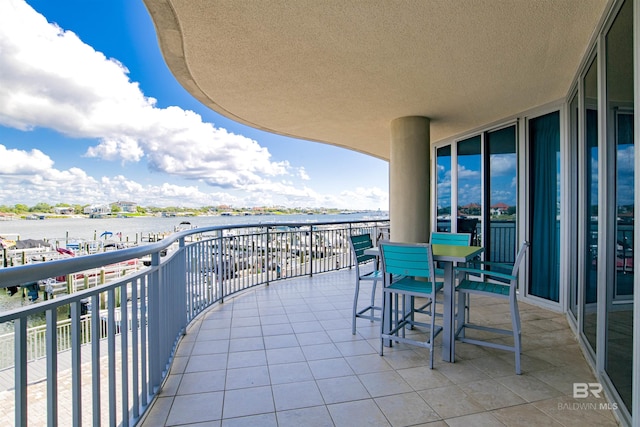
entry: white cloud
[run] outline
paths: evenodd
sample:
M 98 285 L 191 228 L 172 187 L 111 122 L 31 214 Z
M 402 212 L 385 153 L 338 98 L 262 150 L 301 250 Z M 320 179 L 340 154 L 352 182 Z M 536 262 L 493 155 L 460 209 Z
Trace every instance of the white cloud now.
M 179 185 L 165 182 L 151 185 L 140 183 L 120 175 L 96 179 L 83 170 L 75 167 L 65 170 L 55 169 L 53 159 L 38 150 L 27 151 L 7 148 L 0 144 L 0 158 L 6 159 L 6 165 L 0 173 L 0 200 L 7 205 L 22 203 L 32 206 L 40 202 L 55 204 L 61 202 L 75 204 L 109 203 L 119 200 L 132 200 L 143 206 L 168 207 L 166 206 L 197 207 L 225 204 L 235 206 L 266 206 L 281 205 L 287 207 L 334 207 L 342 209 L 388 209 L 388 194 L 379 188 L 357 188 L 352 191 L 344 191 L 337 195 L 321 194 L 308 187 L 295 187 L 286 182 L 282 183 L 265 180 L 261 182 L 247 186 L 247 191 L 240 195 L 225 191 L 213 192 L 204 191 L 196 185 Z
M 516 165 L 517 159 L 515 153 L 511 154 L 490 155 L 490 163 L 491 173 L 493 176 L 502 175 L 512 175 L 516 173 Z
M 480 177 L 480 172 L 479 170 L 475 170 L 467 169 L 465 166 L 458 164 L 458 178 L 459 180 L 468 179 L 479 179 Z
M 298 169 L 298 174 L 300 178 L 301 179 L 306 181 L 310 180 L 310 177 L 303 166 Z
M 40 127 L 50 128 L 70 137 L 99 139 L 98 145 L 87 150 L 86 156 L 126 162 L 137 162 L 146 156 L 147 162 L 152 170 L 190 179 L 201 179 L 210 184 L 223 187 L 238 188 L 261 182 L 265 179 L 289 174 L 290 165 L 286 162 L 272 162 L 270 152 L 254 140 L 228 132 L 203 121 L 200 115 L 177 107 L 157 108 L 155 99 L 144 96 L 137 83 L 129 81 L 127 69 L 115 59 L 109 59 L 81 41 L 73 32 L 63 30 L 47 21 L 22 1 L 3 1 L 0 5 L 0 102 L 0 124 L 24 130 Z
M 0 145 L 0 153 L 7 162 L 0 170 L 0 199 L 5 203 L 65 202 L 82 204 L 111 202 L 117 200 L 134 200 L 144 206 L 167 206 L 182 203 L 186 206 L 201 206 L 215 204 L 250 205 L 319 206 L 360 209 L 369 208 L 388 208 L 388 195 L 378 189 L 357 189 L 337 196 L 320 194 L 302 183 L 311 180 L 304 167 L 293 166 L 287 161 L 273 161 L 269 150 L 254 140 L 204 122 L 200 114 L 177 107 L 158 108 L 155 99 L 142 93 L 138 83 L 131 81 L 126 66 L 87 45 L 74 34 L 50 23 L 22 0 L 1 0 L 0 8 L 0 125 L 26 131 L 38 128 L 51 129 L 70 138 L 96 140 L 95 145 L 87 149 L 85 156 L 128 164 L 144 160 L 152 172 L 161 172 L 154 177 L 158 185 L 145 185 L 122 176 L 95 178 L 80 168 L 56 170 L 53 159 L 41 151 L 8 150 Z M 159 174 L 171 182 L 181 178 L 192 180 L 194 185 L 159 184 Z M 202 183 L 225 190 L 214 192 L 202 191 Z

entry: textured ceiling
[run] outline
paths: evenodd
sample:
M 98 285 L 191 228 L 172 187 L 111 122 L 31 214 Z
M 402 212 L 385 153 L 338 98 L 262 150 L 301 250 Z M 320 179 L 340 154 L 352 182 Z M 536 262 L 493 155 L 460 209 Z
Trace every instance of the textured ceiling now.
M 342 146 L 385 159 L 389 158 L 390 122 L 397 117 L 417 115 L 431 117 L 431 142 L 441 140 L 566 96 L 608 0 L 369 0 L 297 0 L 293 1 L 255 0 L 144 0 L 154 22 L 162 52 L 173 74 L 188 91 L 210 108 L 237 121 L 271 132 Z

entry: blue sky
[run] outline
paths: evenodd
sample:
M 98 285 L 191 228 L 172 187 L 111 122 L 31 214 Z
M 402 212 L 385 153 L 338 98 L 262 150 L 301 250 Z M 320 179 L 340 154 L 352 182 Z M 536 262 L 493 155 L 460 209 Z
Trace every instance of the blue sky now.
M 203 106 L 179 85 L 166 66 L 159 50 L 152 22 L 142 0 L 1 0 L 0 9 L 0 156 L 5 166 L 0 168 L 0 205 L 23 203 L 31 206 L 39 202 L 82 204 L 109 203 L 118 200 L 134 201 L 144 206 L 175 206 L 194 207 L 224 204 L 240 207 L 254 206 L 327 207 L 346 209 L 388 209 L 388 162 L 337 147 L 274 135 L 235 123 Z

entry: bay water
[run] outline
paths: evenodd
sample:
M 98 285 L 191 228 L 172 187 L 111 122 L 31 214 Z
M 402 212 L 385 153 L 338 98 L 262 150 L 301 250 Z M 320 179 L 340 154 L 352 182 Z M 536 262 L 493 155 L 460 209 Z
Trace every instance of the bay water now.
M 96 219 L 71 217 L 39 220 L 20 220 L 0 221 L 0 237 L 13 239 L 18 235 L 20 240 L 31 239 L 44 240 L 54 245 L 76 240 L 85 241 L 100 240 L 103 233 L 111 233 L 110 240 L 118 240 L 124 242 L 140 242 L 149 235 L 166 234 L 174 232 L 181 222 L 189 222 L 191 227 L 200 228 L 210 226 L 248 224 L 285 223 L 298 223 L 307 224 L 344 221 L 373 220 L 384 220 L 388 218 L 388 212 L 362 212 L 343 214 L 321 214 L 261 215 L 170 217 L 151 216 L 122 218 L 104 218 Z M 0 312 L 33 303 L 26 298 L 21 298 L 22 292 L 9 297 L 4 288 L 0 288 Z

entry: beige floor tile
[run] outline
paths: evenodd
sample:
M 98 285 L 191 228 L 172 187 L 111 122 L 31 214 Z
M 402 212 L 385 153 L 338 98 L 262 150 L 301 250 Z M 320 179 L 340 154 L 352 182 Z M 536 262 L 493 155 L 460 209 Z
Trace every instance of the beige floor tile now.
M 500 409 L 490 413 L 504 424 L 511 427 L 529 427 L 533 425 L 537 427 L 562 427 L 562 425 L 551 417 L 530 404 L 529 404 Z
M 442 419 L 457 417 L 486 411 L 485 409 L 456 385 L 449 386 L 424 390 L 419 392 L 420 395 L 436 412 Z
M 345 376 L 349 376 L 355 374 L 344 358 L 332 358 L 330 359 L 312 360 L 308 362 L 310 368 L 316 380 Z
M 459 384 L 460 388 L 486 409 L 490 410 L 500 408 L 521 404 L 525 402 L 522 398 L 495 380 L 490 379 L 469 383 Z
M 370 398 L 370 395 L 360 381 L 357 376 L 347 376 L 318 380 L 317 383 L 325 403 L 327 404 L 331 404 Z
M 530 375 L 522 374 L 524 375 L 514 375 L 495 379 L 500 383 L 528 402 L 537 401 L 562 396 L 562 392 L 542 381 Z
M 263 414 L 222 420 L 220 426 L 223 427 L 254 427 L 258 426 L 263 427 L 278 427 L 278 424 L 275 413 L 269 413 L 267 414 Z M 195 427 L 197 426 L 188 426 L 191 427 Z
M 225 371 L 203 371 L 205 372 L 191 373 L 185 373 L 183 376 L 177 391 L 177 395 L 195 394 L 218 391 L 223 391 L 225 387 Z
M 322 396 L 315 381 L 300 382 L 273 385 L 273 398 L 275 402 L 275 409 L 279 411 L 302 408 L 324 404 Z
M 340 427 L 387 427 L 391 425 L 386 418 L 373 399 L 369 399 L 329 405 L 327 406 L 335 426 Z
M 175 397 L 166 422 L 167 425 L 173 425 L 193 423 L 220 420 L 222 417 L 222 412 L 223 392 L 214 392 L 210 393 L 202 393 L 179 396 Z
M 370 354 L 347 357 L 345 359 L 356 374 L 363 374 L 368 373 L 388 371 L 394 369 L 386 362 L 387 361 L 376 353 L 374 354 Z
M 445 420 L 446 424 L 450 427 L 467 427 L 471 426 L 476 427 L 499 427 L 506 426 L 500 420 L 490 413 L 486 412 L 481 413 L 477 413 L 455 418 Z
M 227 427 L 250 426 L 319 426 L 384 426 L 395 425 L 434 426 L 561 425 L 566 426 L 617 425 L 612 412 L 590 406 L 571 398 L 574 382 L 595 382 L 594 377 L 563 315 L 521 303 L 525 348 L 522 358 L 523 375 L 515 376 L 513 353 L 460 343 L 456 347 L 456 363 L 443 362 L 440 338 L 436 340 L 433 371 L 428 368 L 429 350 L 403 344 L 384 349 L 384 357 L 379 355 L 380 323 L 359 319 L 356 335 L 351 334 L 351 313 L 353 298 L 353 272 L 345 271 L 292 280 L 260 288 L 227 300 L 195 320 L 180 344 L 168 378 L 141 425 L 145 427 L 180 424 Z M 490 299 L 477 298 L 472 302 L 473 319 L 504 324 L 507 304 L 494 304 Z M 31 385 L 30 390 L 44 387 L 44 383 Z
M 442 419 L 422 398 L 418 393 L 414 392 L 409 393 L 392 395 L 375 398 L 375 402 L 382 411 L 385 416 L 390 422 L 392 426 L 405 426 L 421 424 Z
M 249 367 L 229 369 L 226 372 L 226 381 L 224 387 L 225 390 L 232 390 L 242 388 L 265 386 L 271 385 L 269 371 L 267 366 L 247 366 Z
M 326 406 L 318 406 L 293 410 L 283 411 L 279 411 L 277 414 L 278 427 L 298 427 L 302 426 L 309 427 L 333 427 L 334 425 L 333 421 Z
M 263 387 L 249 388 L 234 390 L 228 390 L 224 392 L 224 403 L 222 413 L 225 419 L 229 418 L 233 418 L 274 412 L 275 408 L 274 406 L 272 389 L 268 386 Z
M 427 366 L 422 366 L 420 367 L 410 368 L 397 370 L 397 373 L 416 391 L 452 385 L 452 382 L 444 375 L 436 369 L 431 369 Z
M 412 387 L 395 371 L 387 371 L 383 372 L 359 375 L 360 380 L 373 397 L 377 397 L 409 392 L 413 391 Z
M 303 381 L 311 381 L 315 379 L 307 362 L 303 361 L 301 362 L 294 362 L 283 364 L 269 365 L 269 371 L 271 380 L 271 384 L 279 384 Z

